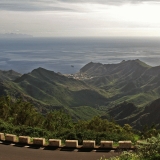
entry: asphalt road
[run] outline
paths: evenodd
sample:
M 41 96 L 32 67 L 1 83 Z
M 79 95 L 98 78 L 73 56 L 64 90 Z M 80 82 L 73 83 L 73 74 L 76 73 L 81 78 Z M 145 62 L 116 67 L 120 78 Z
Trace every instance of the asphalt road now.
M 2 143 L 1 145 L 0 143 L 0 160 L 97 160 L 104 155 L 107 158 L 115 156 L 117 156 L 119 153 L 113 151 L 109 152 L 97 152 L 93 151 L 89 152 L 78 152 L 77 150 L 71 151 L 52 150 L 37 149 L 33 148 L 29 148 L 17 146 L 7 145 Z

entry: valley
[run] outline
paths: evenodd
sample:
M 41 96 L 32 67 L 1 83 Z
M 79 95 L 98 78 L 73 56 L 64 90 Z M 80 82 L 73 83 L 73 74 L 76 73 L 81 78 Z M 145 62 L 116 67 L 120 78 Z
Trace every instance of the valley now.
M 0 71 L 0 96 L 7 95 L 17 98 L 21 98 L 32 103 L 40 113 L 45 114 L 49 111 L 58 110 L 63 110 L 67 113 L 70 114 L 75 121 L 82 119 L 86 120 L 98 115 L 103 118 L 112 119 L 112 118 L 118 123 L 123 125 L 127 123 L 138 129 L 147 123 L 148 125 L 152 125 L 154 123 L 159 123 L 159 111 L 158 107 L 160 107 L 160 66 L 152 67 L 137 59 L 138 60 L 130 60 L 115 64 L 104 64 L 91 62 L 82 67 L 78 73 L 71 75 L 64 75 L 47 70 L 43 68 L 38 68 L 29 73 L 22 75 L 14 71 Z

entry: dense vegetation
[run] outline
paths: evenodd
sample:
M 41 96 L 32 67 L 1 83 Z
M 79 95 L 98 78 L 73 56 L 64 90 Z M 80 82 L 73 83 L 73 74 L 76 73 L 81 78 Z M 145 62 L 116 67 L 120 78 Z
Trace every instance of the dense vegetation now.
M 142 143 L 137 144 L 136 148 L 137 148 L 135 152 L 126 152 L 126 151 L 121 154 L 120 156 L 114 157 L 107 159 L 105 157 L 101 157 L 100 160 L 159 160 L 160 158 L 160 135 L 159 133 L 156 137 L 152 137 L 145 140 L 147 141 L 140 142 Z
M 118 157 L 111 158 L 108 160 L 158 160 L 160 157 L 160 138 L 159 131 L 155 129 L 155 125 L 150 128 L 145 127 L 141 133 L 137 131 L 135 132 L 130 125 L 126 124 L 122 127 L 118 125 L 113 121 L 109 121 L 105 119 L 103 120 L 99 117 L 95 117 L 90 120 L 82 121 L 82 120 L 75 123 L 68 114 L 63 111 L 56 111 L 50 112 L 45 115 L 40 114 L 31 103 L 24 101 L 20 99 L 12 99 L 8 96 L 6 97 L 2 96 L 0 99 L 0 132 L 16 134 L 17 135 L 25 135 L 33 137 L 45 137 L 46 139 L 53 138 L 59 138 L 63 140 L 68 139 L 78 139 L 80 145 L 82 144 L 82 140 L 87 139 L 96 140 L 96 143 L 99 144 L 101 140 L 113 140 L 116 142 L 120 140 L 132 140 L 134 143 L 140 135 L 144 139 L 147 137 L 151 137 L 137 145 L 137 151 L 132 153 L 130 152 L 124 152 Z M 107 160 L 105 157 L 100 160 Z
M 55 109 L 60 110 L 60 109 L 67 110 L 71 114 L 74 119 L 88 119 L 92 116 L 102 115 L 102 111 L 96 108 L 99 106 L 104 105 L 107 99 L 104 94 L 99 93 L 97 89 L 88 85 L 82 81 L 73 79 L 74 78 L 69 78 L 65 76 L 42 68 L 39 68 L 34 70 L 30 73 L 19 76 L 19 74 L 14 72 L 0 72 L 0 96 L 7 95 L 18 98 L 21 97 L 27 101 L 31 102 L 43 115 L 50 111 Z
M 149 66 L 138 60 L 131 61 L 123 61 L 118 64 L 108 64 L 104 65 L 99 63 L 90 63 L 86 65 L 72 78 L 50 71 L 40 68 L 34 70 L 30 73 L 21 75 L 13 71 L 0 71 L 0 99 L 0 132 L 11 133 L 18 135 L 27 135 L 32 137 L 59 138 L 63 140 L 68 139 L 78 139 L 81 145 L 83 139 L 90 139 L 95 140 L 98 145 L 101 140 L 111 140 L 115 141 L 124 140 L 132 140 L 133 142 L 139 138 L 144 139 L 148 138 L 148 144 L 139 146 L 137 153 L 132 153 L 124 152 L 119 158 L 120 160 L 129 159 L 156 159 L 156 156 L 159 158 L 159 148 L 155 144 L 159 144 L 158 136 L 160 125 L 159 126 L 160 118 L 159 114 L 160 98 L 160 66 L 154 67 Z M 130 125 L 137 129 L 141 131 L 134 130 Z M 22 97 L 22 99 L 18 99 L 18 97 Z M 9 94 L 11 96 L 4 96 Z M 148 156 L 152 154 L 155 156 Z
M 160 77 L 160 66 L 152 67 L 138 60 L 131 60 L 127 61 L 123 61 L 117 64 L 113 64 L 89 63 L 81 68 L 80 72 L 70 77 L 41 68 L 34 69 L 32 72 L 22 75 L 11 70 L 9 71 L 0 71 L 0 96 L 8 94 L 13 97 L 23 97 L 26 101 L 31 102 L 43 115 L 53 110 L 64 110 L 72 116 L 76 120 L 82 119 L 87 120 L 94 116 L 113 117 L 117 123 L 123 125 L 127 123 L 131 125 L 136 129 L 140 129 L 143 125 L 147 124 L 151 126 L 154 122 L 156 124 L 160 122 L 159 110 L 160 102 L 160 85 L 159 81 Z
M 40 114 L 31 103 L 21 100 L 12 99 L 8 96 L 6 97 L 2 96 L 4 97 L 0 97 L 0 132 L 8 133 L 12 133 L 18 135 L 25 135 L 33 137 L 44 137 L 48 139 L 51 138 L 61 138 L 62 140 L 69 139 L 78 139 L 80 144 L 82 144 L 82 140 L 87 139 L 96 140 L 96 143 L 99 144 L 101 140 L 112 140 L 116 141 L 123 140 L 130 140 L 134 141 L 135 136 L 130 125 L 126 124 L 122 127 L 118 125 L 113 122 L 107 120 L 103 120 L 99 117 L 95 117 L 90 120 L 85 121 L 81 120 L 75 123 L 68 114 L 63 111 L 56 111 L 50 112 L 45 115 Z

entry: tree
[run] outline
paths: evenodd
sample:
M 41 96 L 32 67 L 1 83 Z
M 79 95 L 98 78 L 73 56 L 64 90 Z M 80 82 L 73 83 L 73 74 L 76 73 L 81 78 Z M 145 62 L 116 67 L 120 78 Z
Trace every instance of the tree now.
M 62 111 L 52 111 L 54 112 L 50 112 L 45 116 L 45 120 L 43 125 L 45 129 L 46 128 L 47 130 L 54 131 L 59 131 L 64 128 L 72 128 L 73 123 L 71 117 Z
M 8 96 L 4 97 L 6 96 L 2 96 L 1 98 L 0 96 L 0 118 L 1 118 L 6 121 L 7 120 L 8 120 L 10 115 L 11 109 L 11 98 Z

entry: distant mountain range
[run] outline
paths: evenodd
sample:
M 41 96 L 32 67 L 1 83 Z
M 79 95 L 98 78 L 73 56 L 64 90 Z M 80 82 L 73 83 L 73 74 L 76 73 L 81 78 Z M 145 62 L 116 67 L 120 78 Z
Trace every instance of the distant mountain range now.
M 128 61 L 123 61 L 117 64 L 104 64 L 91 62 L 81 68 L 79 73 L 76 73 L 71 79 L 70 76 L 65 76 L 61 74 L 41 68 L 37 68 L 30 73 L 22 75 L 14 71 L 0 71 L 0 95 L 8 94 L 14 97 L 21 97 L 29 101 L 31 101 L 40 112 L 45 113 L 50 110 L 59 109 L 63 109 L 70 114 L 71 114 L 74 119 L 88 119 L 96 115 L 109 118 L 114 118 L 118 123 L 123 124 L 128 123 L 132 125 L 136 128 L 140 128 L 146 124 L 151 125 L 154 123 L 160 123 L 159 113 L 160 114 L 159 106 L 160 108 L 160 66 L 152 67 L 139 60 L 130 60 Z
M 7 33 L 3 34 L 0 34 L 0 38 L 30 38 L 34 36 L 26 34 L 14 33 Z

